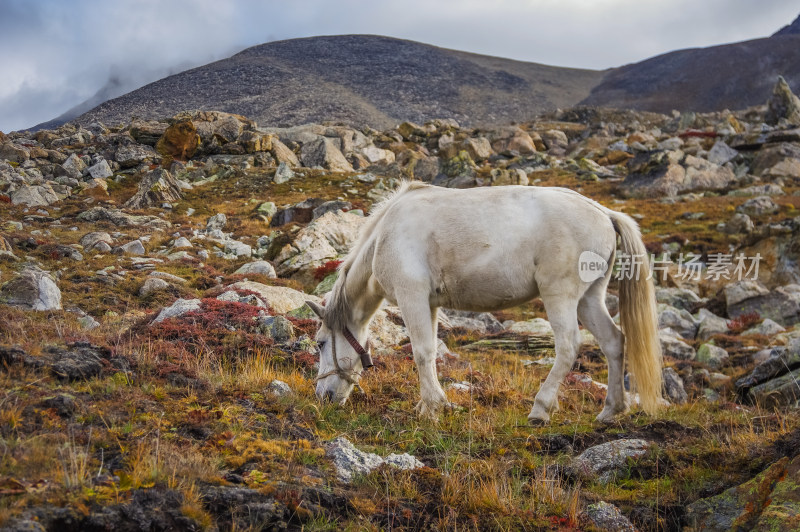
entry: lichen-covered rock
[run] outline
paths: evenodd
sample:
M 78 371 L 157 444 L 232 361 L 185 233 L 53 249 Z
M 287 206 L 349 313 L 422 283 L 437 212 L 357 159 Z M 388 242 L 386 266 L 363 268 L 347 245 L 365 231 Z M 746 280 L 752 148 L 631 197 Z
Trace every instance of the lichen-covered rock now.
M 611 532 L 636 532 L 636 529 L 627 517 L 625 517 L 615 505 L 603 501 L 587 505 L 586 514 L 589 520 L 600 530 Z
M 774 125 L 779 123 L 783 119 L 790 123 L 795 125 L 800 124 L 800 98 L 794 94 L 783 76 L 778 76 L 778 79 L 773 89 L 773 93 L 767 103 L 767 112 L 765 116 L 765 120 L 767 124 Z
M 752 216 L 761 216 L 775 213 L 779 210 L 779 206 L 768 196 L 759 196 L 748 200 L 737 208 L 737 212 Z
M 303 144 L 300 152 L 303 165 L 307 167 L 321 167 L 328 170 L 336 172 L 354 172 L 353 168 L 331 138 L 325 137 L 320 137 L 314 141 Z
M 50 205 L 60 200 L 60 198 L 49 184 L 43 184 L 41 185 L 21 186 L 11 193 L 10 200 L 13 205 L 25 205 L 29 207 L 41 207 Z
M 243 290 L 255 292 L 259 297 L 265 301 L 274 312 L 281 314 L 285 314 L 304 305 L 307 300 L 317 302 L 321 302 L 318 297 L 306 294 L 288 287 L 275 286 L 271 286 L 252 281 L 241 281 L 229 285 L 226 289 L 237 290 Z
M 729 489 L 718 495 L 697 501 L 687 506 L 687 520 L 690 530 L 699 530 L 711 532 L 720 532 L 734 530 L 796 530 L 800 520 L 798 505 L 800 498 L 800 490 L 798 486 L 798 475 L 800 467 L 800 456 L 790 462 L 789 458 L 783 457 L 754 478 L 738 486 Z
M 117 209 L 108 209 L 104 207 L 95 207 L 91 209 L 83 212 L 78 215 L 78 220 L 92 222 L 107 221 L 119 226 L 141 227 L 164 230 L 172 226 L 170 222 L 156 216 L 144 215 L 131 215 L 123 212 Z
M 674 369 L 670 367 L 665 367 L 662 372 L 666 398 L 673 404 L 685 404 L 688 399 L 688 395 L 685 390 L 683 381 Z
M 158 158 L 158 154 L 152 147 L 134 144 L 119 147 L 114 154 L 114 158 L 121 168 L 129 168 L 138 166 L 139 164 L 152 162 Z
M 728 352 L 724 349 L 718 346 L 704 342 L 698 349 L 696 353 L 696 360 L 709 366 L 716 369 L 720 368 L 729 357 Z
M 668 328 L 659 330 L 659 338 L 661 345 L 663 354 L 670 357 L 681 360 L 691 360 L 695 359 L 696 355 L 695 349 L 690 345 L 686 343 L 680 335 L 671 329 Z
M 275 278 L 276 274 L 273 266 L 269 262 L 262 260 L 258 260 L 243 265 L 233 273 L 236 275 L 243 275 L 254 274 L 263 275 L 271 278 Z
M 187 119 L 178 121 L 167 127 L 163 134 L 156 143 L 156 149 L 162 158 L 162 165 L 166 166 L 174 160 L 181 161 L 187 161 L 193 156 L 200 144 L 200 137 L 197 133 L 197 129 L 192 121 Z
M 800 377 L 800 339 L 795 338 L 786 346 L 775 347 L 771 350 L 768 358 L 759 364 L 746 376 L 736 381 L 735 385 L 740 396 L 752 402 L 768 408 L 795 405 L 800 401 L 800 388 L 798 384 Z
M 570 468 L 577 476 L 589 481 L 596 481 L 603 484 L 611 482 L 627 467 L 629 463 L 645 455 L 651 444 L 645 440 L 637 439 L 622 439 L 608 442 L 588 448 L 571 462 Z
M 696 335 L 698 326 L 693 317 L 687 310 L 675 308 L 665 304 L 658 304 L 658 311 L 659 318 L 658 325 L 659 329 L 670 328 L 676 332 L 685 339 L 689 340 L 693 340 Z
M 757 282 L 751 281 L 742 281 L 726 285 L 725 293 L 728 315 L 734 318 L 747 314 L 757 313 L 761 317 L 770 319 L 783 326 L 789 326 L 800 322 L 800 285 L 792 284 L 780 287 L 770 291 Z

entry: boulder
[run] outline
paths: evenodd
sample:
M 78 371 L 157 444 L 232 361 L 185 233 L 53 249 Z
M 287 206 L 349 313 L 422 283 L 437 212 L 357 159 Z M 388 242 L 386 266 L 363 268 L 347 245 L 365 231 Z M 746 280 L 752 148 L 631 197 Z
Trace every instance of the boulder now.
M 156 168 L 148 173 L 141 179 L 136 194 L 123 205 L 128 208 L 138 209 L 155 206 L 160 206 L 164 203 L 170 203 L 178 201 L 182 198 L 181 188 L 173 176 L 166 170 L 162 168 Z
M 800 125 L 800 99 L 793 92 L 783 76 L 778 76 L 778 79 L 773 89 L 773 93 L 767 103 L 767 112 L 765 116 L 765 120 L 767 124 L 776 125 L 784 119 L 789 123 L 795 125 Z
M 15 144 L 11 142 L 0 143 L 0 160 L 5 160 L 16 163 L 22 163 L 30 159 L 30 150 L 26 147 Z
M 167 166 L 174 160 L 181 161 L 188 161 L 195 153 L 201 142 L 200 137 L 197 132 L 197 128 L 192 121 L 188 119 L 184 119 L 176 122 L 167 127 L 163 134 L 158 140 L 155 146 L 162 159 L 162 165 Z
M 307 167 L 321 167 L 328 170 L 336 172 L 354 172 L 353 168 L 336 145 L 334 141 L 327 137 L 320 137 L 314 141 L 307 143 L 302 146 L 300 154 L 303 165 Z
M 285 314 L 304 305 L 307 300 L 319 302 L 319 298 L 287 287 L 275 286 L 271 286 L 252 281 L 239 281 L 228 286 L 226 290 L 242 290 L 255 292 L 273 311 L 279 314 Z
M 670 328 L 676 332 L 685 339 L 692 340 L 696 337 L 698 326 L 693 317 L 688 310 L 675 308 L 665 304 L 658 304 L 658 311 L 659 318 L 658 325 L 659 329 Z
M 554 129 L 540 132 L 538 132 L 547 150 L 551 155 L 560 156 L 565 156 L 569 141 L 566 135 L 563 131 Z
M 762 216 L 778 212 L 779 206 L 768 196 L 759 196 L 748 200 L 736 209 L 737 212 L 751 216 Z
M 295 332 L 292 324 L 288 319 L 283 316 L 266 316 L 260 317 L 258 321 L 262 334 L 271 338 L 278 344 L 285 344 L 295 340 Z
M 800 491 L 797 486 L 797 480 L 800 476 L 800 455 L 791 460 L 787 457 L 782 458 L 748 481 L 738 486 L 730 488 L 718 495 L 696 501 L 686 507 L 686 519 L 689 530 L 701 530 L 711 532 L 726 532 L 732 530 L 797 530 L 800 525 Z
M 367 218 L 355 214 L 337 211 L 327 213 L 313 221 L 306 227 L 297 233 L 292 243 L 285 245 L 275 260 L 277 265 L 276 270 L 279 276 L 287 276 L 294 275 L 299 272 L 308 274 L 310 270 L 347 253 L 357 238 L 361 227 Z
M 44 185 L 21 186 L 11 193 L 10 200 L 13 205 L 25 205 L 29 207 L 42 207 L 50 205 L 60 200 L 60 198 L 49 184 L 42 184 Z
M 786 346 L 776 347 L 771 350 L 768 358 L 759 364 L 746 376 L 736 381 L 735 385 L 739 395 L 751 402 L 766 408 L 779 407 L 790 405 L 799 405 L 800 397 L 800 351 L 800 339 L 795 338 Z
M 336 469 L 338 481 L 347 483 L 352 482 L 356 476 L 364 476 L 384 464 L 404 470 L 424 467 L 423 463 L 407 453 L 399 454 L 391 454 L 385 459 L 376 454 L 360 451 L 343 435 L 326 444 L 326 454 L 333 462 Z
M 88 172 L 90 176 L 94 179 L 105 179 L 112 176 L 113 172 L 107 161 L 105 159 L 101 159 L 101 160 L 92 166 L 88 168 Z
M 122 226 L 139 227 L 164 230 L 171 227 L 171 223 L 163 219 L 156 216 L 142 215 L 131 215 L 123 212 L 117 209 L 108 209 L 104 207 L 95 207 L 87 211 L 82 212 L 77 216 L 78 220 L 91 222 L 106 221 L 118 226 Z
M 151 323 L 152 326 L 163 321 L 166 319 L 179 317 L 190 312 L 200 311 L 201 305 L 201 299 L 185 299 L 179 298 L 171 305 L 162 309 L 157 316 Z
M 115 252 L 123 254 L 137 256 L 141 256 L 145 255 L 146 251 L 142 242 L 138 239 L 132 241 L 122 245 L 114 249 Z
M 658 303 L 662 303 L 681 310 L 692 310 L 696 305 L 702 301 L 700 297 L 693 291 L 687 288 L 670 287 L 656 289 L 656 298 Z
M 34 266 L 28 266 L 15 277 L 0 287 L 0 302 L 12 306 L 21 308 L 25 310 L 45 311 L 54 310 L 61 310 L 61 293 L 54 279 L 49 273 Z
M 137 143 L 149 146 L 155 146 L 159 139 L 161 138 L 169 125 L 165 122 L 153 120 L 142 120 L 134 119 L 131 124 L 129 130 L 130 135 Z
M 771 336 L 784 332 L 786 329 L 778 324 L 774 321 L 768 318 L 766 318 L 759 324 L 742 333 L 742 336 L 758 335 Z
M 266 389 L 266 393 L 273 396 L 278 397 L 283 397 L 288 396 L 292 394 L 292 390 L 290 386 L 286 383 L 277 379 L 273 379 L 269 384 Z
M 695 320 L 698 325 L 697 339 L 705 341 L 717 334 L 726 334 L 729 332 L 728 321 L 714 314 L 706 309 L 700 309 L 695 316 Z
M 361 149 L 361 153 L 370 165 L 388 165 L 395 162 L 395 153 L 389 150 L 382 149 L 371 144 Z
M 620 510 L 614 505 L 601 500 L 600 502 L 589 504 L 586 509 L 586 516 L 597 529 L 610 532 L 636 532 L 636 529 L 628 518 L 624 516 Z
M 67 159 L 61 166 L 70 178 L 80 179 L 88 167 L 86 165 L 80 157 L 73 153 Z
M 629 196 L 654 198 L 666 196 L 673 197 L 680 193 L 696 190 L 718 190 L 728 187 L 736 181 L 736 177 L 731 169 L 691 155 L 685 155 L 679 151 L 665 151 L 658 150 L 641 152 L 628 162 L 628 175 L 623 182 L 623 192 Z
M 790 178 L 800 178 L 800 144 L 787 142 L 782 142 L 774 145 L 768 145 L 758 151 L 751 166 L 751 172 L 755 175 L 767 179 Z
M 134 144 L 119 147 L 114 154 L 114 158 L 121 168 L 128 168 L 135 167 L 141 164 L 152 162 L 158 158 L 158 154 L 152 147 Z
M 476 138 L 470 137 L 461 142 L 459 149 L 465 151 L 473 161 L 483 161 L 489 158 L 493 153 L 489 140 L 484 137 L 478 137 Z
M 492 149 L 497 153 L 504 155 L 529 155 L 536 152 L 536 147 L 532 138 L 527 132 L 516 126 L 501 128 L 491 133 L 490 137 Z
M 483 334 L 490 333 L 497 333 L 504 330 L 503 325 L 491 314 L 487 312 L 477 312 L 442 309 L 439 314 L 439 323 L 448 328 L 458 327 Z
M 725 293 L 728 315 L 733 318 L 748 314 L 756 313 L 763 318 L 768 318 L 783 326 L 789 326 L 800 322 L 800 285 L 792 284 L 769 291 L 760 284 L 753 281 L 742 281 L 729 284 L 725 288 Z
M 508 329 L 513 332 L 520 333 L 537 335 L 550 336 L 554 335 L 552 327 L 547 320 L 540 318 L 534 318 L 530 320 L 517 322 L 513 323 Z
M 722 165 L 734 159 L 738 155 L 738 151 L 730 147 L 722 139 L 718 139 L 712 148 L 707 154 L 707 158 L 709 162 L 719 165 Z
M 291 168 L 286 162 L 280 162 L 276 170 L 273 180 L 275 184 L 282 184 L 287 182 L 295 177 L 295 173 Z
M 258 260 L 243 265 L 233 273 L 236 275 L 247 275 L 254 274 L 263 275 L 274 279 L 276 275 L 274 268 L 269 262 L 262 260 Z
M 322 203 L 312 210 L 312 219 L 317 219 L 329 212 L 344 211 L 348 211 L 352 209 L 352 205 L 349 201 L 333 200 Z
M 272 147 L 271 152 L 273 156 L 278 163 L 284 163 L 293 168 L 301 165 L 295 153 L 279 140 L 276 138 L 272 138 Z
M 148 277 L 140 288 L 139 291 L 139 296 L 144 298 L 155 292 L 163 291 L 167 290 L 170 286 L 168 282 L 162 279 L 154 277 Z
M 647 441 L 639 439 L 622 439 L 608 442 L 588 448 L 570 463 L 570 470 L 577 476 L 586 481 L 595 481 L 602 484 L 611 483 L 629 467 L 629 463 L 645 455 L 651 444 Z
M 737 213 L 726 222 L 720 224 L 719 229 L 723 232 L 729 234 L 749 234 L 753 232 L 755 228 L 754 224 L 749 215 L 743 213 Z

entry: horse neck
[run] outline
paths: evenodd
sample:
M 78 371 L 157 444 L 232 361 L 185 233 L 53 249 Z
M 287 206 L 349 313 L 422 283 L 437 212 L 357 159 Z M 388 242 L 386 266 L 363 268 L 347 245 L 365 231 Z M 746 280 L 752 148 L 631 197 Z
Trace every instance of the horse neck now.
M 343 289 L 349 305 L 350 316 L 348 320 L 357 336 L 362 337 L 369 323 L 383 301 L 383 296 L 377 291 L 377 285 L 373 280 L 371 268 L 371 260 L 356 260 L 347 273 Z

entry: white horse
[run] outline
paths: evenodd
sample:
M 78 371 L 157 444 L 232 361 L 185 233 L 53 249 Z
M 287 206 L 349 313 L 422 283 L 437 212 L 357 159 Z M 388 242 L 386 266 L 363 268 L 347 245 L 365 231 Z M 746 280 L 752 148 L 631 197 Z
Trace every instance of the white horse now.
M 528 418 L 531 423 L 546 423 L 558 405 L 558 389 L 574 363 L 580 343 L 578 320 L 594 334 L 608 361 L 608 390 L 604 408 L 596 419 L 607 422 L 628 409 L 624 388 L 624 348 L 643 409 L 654 414 L 662 399 L 661 355 L 653 284 L 647 278 L 648 262 L 637 224 L 628 216 L 609 209 L 569 189 L 515 186 L 453 190 L 407 181 L 387 200 L 376 207 L 343 264 L 325 307 L 309 304 L 323 321 L 317 336 L 320 354 L 316 396 L 344 404 L 365 367 L 372 365 L 367 346 L 369 322 L 385 299 L 399 306 L 410 337 L 420 381 L 421 400 L 416 407 L 421 415 L 435 418 L 447 401 L 436 372 L 437 307 L 476 311 L 494 311 L 518 305 L 539 295 L 554 331 L 556 362 L 536 396 Z M 588 251 L 612 265 L 619 233 L 623 253 L 641 258 L 642 273 L 620 281 L 620 315 L 623 334 L 606 311 L 605 298 L 612 267 L 585 282 L 578 271 L 582 253 Z

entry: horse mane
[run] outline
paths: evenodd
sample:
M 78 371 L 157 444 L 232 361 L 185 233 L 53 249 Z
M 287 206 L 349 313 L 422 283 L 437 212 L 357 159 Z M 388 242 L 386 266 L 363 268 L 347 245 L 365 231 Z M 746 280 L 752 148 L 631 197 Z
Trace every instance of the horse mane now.
M 348 326 L 347 320 L 351 313 L 346 290 L 347 279 L 350 274 L 358 275 L 360 281 L 366 282 L 370 272 L 355 267 L 360 260 L 366 260 L 366 255 L 370 255 L 374 248 L 374 230 L 385 214 L 390 206 L 397 202 L 404 194 L 416 190 L 429 187 L 430 185 L 417 181 L 407 181 L 403 180 L 397 189 L 390 194 L 387 198 L 373 206 L 367 219 L 360 231 L 359 237 L 338 269 L 339 274 L 326 303 L 326 310 L 324 320 L 325 326 L 334 331 L 341 331 Z

